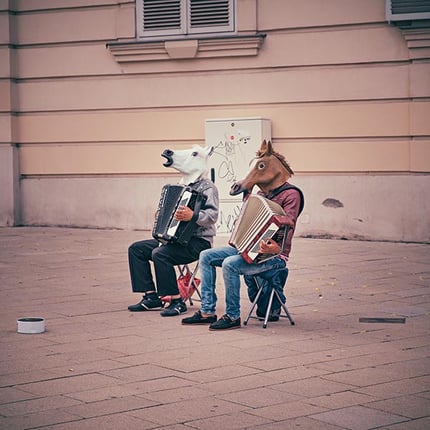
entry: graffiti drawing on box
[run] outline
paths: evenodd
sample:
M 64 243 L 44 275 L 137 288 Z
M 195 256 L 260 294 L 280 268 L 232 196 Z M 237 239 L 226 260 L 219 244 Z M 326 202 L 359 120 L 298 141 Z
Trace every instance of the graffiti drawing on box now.
M 231 123 L 229 128 L 225 130 L 222 137 L 218 142 L 214 143 L 214 152 L 212 158 L 213 165 L 215 170 L 215 182 L 219 190 L 221 203 L 217 228 L 219 233 L 229 233 L 233 230 L 234 222 L 239 215 L 242 204 L 241 199 L 233 199 L 229 196 L 229 192 L 231 185 L 242 177 L 249 170 L 249 163 L 255 153 L 248 147 L 251 140 L 251 134 L 245 130 L 237 129 L 234 128 L 235 123 Z
M 220 202 L 219 215 L 217 225 L 217 234 L 227 234 L 231 233 L 242 206 L 242 196 L 230 196 L 229 192 L 232 184 L 246 176 L 251 162 L 264 139 L 270 140 L 270 121 L 262 118 L 238 118 L 234 119 L 209 119 L 205 121 L 206 145 L 213 146 L 214 151 L 209 161 L 209 166 L 213 171 L 215 183 L 219 191 Z
M 214 146 L 214 152 L 219 158 L 218 165 L 215 169 L 218 180 L 229 184 L 235 183 L 234 182 L 239 179 L 236 173 L 241 170 L 241 166 L 247 159 L 248 155 L 246 149 L 243 147 L 248 144 L 251 139 L 250 134 L 242 131 L 238 130 L 236 134 L 226 132 L 223 140 L 221 140 Z

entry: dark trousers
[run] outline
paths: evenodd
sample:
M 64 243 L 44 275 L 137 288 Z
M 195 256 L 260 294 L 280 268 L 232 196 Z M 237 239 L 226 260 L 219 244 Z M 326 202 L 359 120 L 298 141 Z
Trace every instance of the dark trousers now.
M 207 240 L 200 238 L 192 238 L 187 246 L 180 245 L 175 243 L 170 243 L 159 246 L 159 242 L 154 239 L 150 239 L 136 242 L 131 245 L 128 250 L 128 256 L 132 288 L 133 292 L 137 292 L 144 293 L 148 291 L 157 291 L 159 296 L 179 295 L 175 265 L 187 264 L 197 260 L 201 251 L 212 246 Z M 150 261 L 153 262 L 155 274 L 155 284 L 151 269 Z

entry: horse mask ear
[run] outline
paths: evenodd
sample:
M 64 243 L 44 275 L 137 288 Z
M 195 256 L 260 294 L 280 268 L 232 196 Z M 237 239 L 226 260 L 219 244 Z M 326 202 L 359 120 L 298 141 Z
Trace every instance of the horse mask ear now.
M 267 142 L 267 146 L 266 155 L 270 155 L 274 154 L 274 151 L 273 146 L 270 140 Z
M 212 146 L 208 147 L 205 147 L 206 153 L 207 153 L 207 157 L 209 157 L 213 154 L 214 150 L 214 147 Z
M 267 141 L 264 139 L 259 150 L 257 152 L 257 158 L 262 158 L 260 157 L 267 156 L 273 154 L 273 147 L 270 140 L 268 141 Z

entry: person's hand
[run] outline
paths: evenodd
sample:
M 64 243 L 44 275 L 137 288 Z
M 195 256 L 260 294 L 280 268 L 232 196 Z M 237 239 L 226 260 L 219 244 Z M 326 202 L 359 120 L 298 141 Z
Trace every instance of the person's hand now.
M 259 253 L 266 254 L 277 254 L 279 253 L 281 249 L 279 245 L 274 241 L 271 239 L 265 240 L 267 241 L 262 240 L 260 243 Z
M 179 221 L 183 221 L 187 222 L 191 220 L 193 215 L 193 212 L 189 207 L 185 206 L 179 206 L 174 215 L 175 220 Z

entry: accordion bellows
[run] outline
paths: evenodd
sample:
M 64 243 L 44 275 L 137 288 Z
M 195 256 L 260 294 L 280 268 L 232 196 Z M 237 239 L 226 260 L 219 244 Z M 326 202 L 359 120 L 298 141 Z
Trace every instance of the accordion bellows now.
M 273 257 L 273 255 L 263 255 L 258 252 L 261 240 L 266 240 L 272 237 L 278 232 L 280 225 L 277 219 L 276 215 L 280 216 L 285 215 L 283 208 L 277 203 L 258 195 L 251 195 L 244 203 L 231 235 L 229 242 L 230 245 L 234 246 L 248 263 L 258 263 Z
M 174 219 L 174 215 L 179 206 L 187 206 L 193 210 L 194 214 L 198 214 L 201 207 L 206 201 L 206 197 L 203 193 L 184 185 L 165 185 L 163 188 L 157 210 L 157 214 L 152 233 L 152 237 L 163 243 L 178 243 L 186 246 L 198 227 L 194 220 L 187 222 L 178 221 Z

